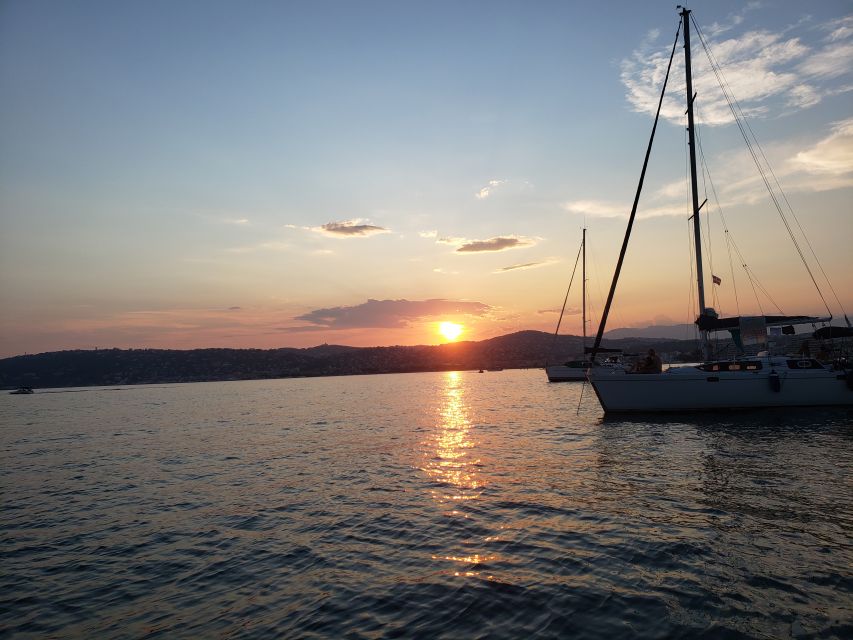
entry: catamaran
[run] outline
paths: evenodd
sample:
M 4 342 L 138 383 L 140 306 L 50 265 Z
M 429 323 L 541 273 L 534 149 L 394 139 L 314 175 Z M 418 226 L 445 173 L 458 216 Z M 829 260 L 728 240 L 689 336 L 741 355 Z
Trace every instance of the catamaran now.
M 804 355 L 774 355 L 767 349 L 748 357 L 744 350 L 735 358 L 715 358 L 709 334 L 721 330 L 729 330 L 735 344 L 741 347 L 747 342 L 754 344 L 766 342 L 768 328 L 784 328 L 784 333 L 793 333 L 793 326 L 799 324 L 826 324 L 832 320 L 831 311 L 824 317 L 786 315 L 722 318 L 705 303 L 700 212 L 697 184 L 697 163 L 693 84 L 691 64 L 690 23 L 696 24 L 687 8 L 680 7 L 680 19 L 626 232 L 594 344 L 590 350 L 593 360 L 599 350 L 636 213 L 675 50 L 683 28 L 686 81 L 686 107 L 692 208 L 693 248 L 697 286 L 698 317 L 696 322 L 700 335 L 704 361 L 699 365 L 671 367 L 661 372 L 634 372 L 618 369 L 591 368 L 588 377 L 605 412 L 647 412 L 805 406 L 834 406 L 853 405 L 853 363 L 845 357 L 838 357 L 831 363 Z M 816 337 L 838 335 L 853 336 L 849 318 L 844 314 L 847 327 L 825 326 L 814 333 Z M 726 96 L 736 120 L 741 116 Z M 804 257 L 804 263 L 816 287 L 817 283 Z M 711 60 L 712 68 L 719 74 L 715 61 Z M 713 275 L 714 284 L 719 284 L 719 279 Z

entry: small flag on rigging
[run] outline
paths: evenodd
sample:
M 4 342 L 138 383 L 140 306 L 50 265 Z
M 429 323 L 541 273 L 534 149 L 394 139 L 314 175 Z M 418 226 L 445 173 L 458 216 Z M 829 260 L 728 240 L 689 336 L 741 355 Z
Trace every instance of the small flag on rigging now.
M 721 278 L 720 278 L 717 276 L 712 274 L 712 278 L 713 284 L 717 285 L 721 285 Z

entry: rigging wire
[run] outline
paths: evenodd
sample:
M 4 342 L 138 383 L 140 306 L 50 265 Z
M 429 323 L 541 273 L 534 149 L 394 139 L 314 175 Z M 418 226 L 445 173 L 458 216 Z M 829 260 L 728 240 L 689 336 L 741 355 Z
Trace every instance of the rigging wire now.
M 705 216 L 707 229 L 707 233 L 703 234 L 703 238 L 708 258 L 708 265 L 713 279 L 714 273 L 713 246 L 711 239 L 711 231 L 710 214 Z M 703 156 L 700 154 L 701 173 L 704 198 L 706 204 L 708 201 L 708 190 L 706 178 L 707 167 Z M 712 301 L 717 312 L 723 316 L 721 302 L 712 281 L 711 295 Z M 697 122 L 694 127 L 697 145 L 701 151 L 701 140 L 700 127 Z M 699 107 L 695 99 L 693 102 L 697 120 L 701 121 L 701 116 L 699 112 Z M 701 216 L 698 221 L 701 225 Z
M 551 350 L 551 354 L 554 353 L 560 327 L 565 310 L 568 298 L 576 272 L 577 267 L 583 246 L 582 244 L 578 251 L 572 272 L 569 285 L 568 286 L 558 321 L 552 341 Z
M 701 140 L 699 137 L 698 142 L 699 153 L 703 167 L 707 170 L 708 180 L 711 187 L 711 192 L 722 223 L 725 237 L 734 297 L 738 316 L 741 316 L 737 286 L 733 264 L 730 240 L 730 232 L 717 192 L 715 185 L 710 172 L 710 168 L 705 158 Z
M 618 280 L 622 267 L 628 243 L 638 207 L 650 155 L 658 122 L 675 51 L 684 18 L 680 17 L 665 75 L 656 113 L 645 156 L 631 212 L 629 216 L 626 232 L 622 244 L 608 295 L 591 352 L 591 359 L 594 360 L 600 346 Z
M 739 302 L 737 298 L 736 284 L 731 257 L 731 246 L 734 246 L 736 252 L 741 262 L 741 266 L 752 286 L 756 301 L 762 313 L 764 313 L 759 296 L 756 290 L 756 286 L 760 289 L 771 303 L 780 313 L 784 315 L 784 313 L 746 262 L 736 244 L 727 224 L 708 166 L 704 156 L 701 140 L 697 140 L 697 144 L 703 165 L 708 172 L 708 177 L 717 208 L 718 208 L 726 237 L 727 247 L 729 254 L 730 268 L 737 306 L 739 316 L 740 312 Z
M 761 149 L 759 144 L 747 122 L 745 114 L 731 91 L 730 86 L 723 76 L 721 67 L 708 46 L 704 35 L 692 14 L 691 18 L 709 62 L 738 128 L 747 146 L 749 152 L 755 164 L 781 219 L 820 298 L 831 318 L 832 312 L 805 257 L 802 249 L 780 204 L 779 200 L 770 183 L 765 169 L 762 165 L 747 131 L 753 136 L 755 147 Z M 761 156 L 766 160 L 762 149 Z
M 733 290 L 736 304 L 737 316 L 741 315 L 731 252 L 731 247 L 729 243 L 730 233 L 710 170 L 710 167 L 705 157 L 701 137 L 697 131 L 697 144 L 700 158 L 703 169 L 703 185 L 706 189 L 705 194 L 707 201 L 707 185 L 705 185 L 705 178 L 707 174 L 707 181 L 710 185 L 713 198 L 720 216 L 723 227 L 726 244 Z M 715 298 L 721 306 L 720 298 L 716 294 L 716 290 L 714 290 Z M 709 214 L 708 233 L 710 237 L 710 216 Z M 719 309 L 722 315 L 722 308 Z M 713 276 L 713 266 L 712 268 L 712 278 Z M 711 250 L 709 246 L 709 255 Z

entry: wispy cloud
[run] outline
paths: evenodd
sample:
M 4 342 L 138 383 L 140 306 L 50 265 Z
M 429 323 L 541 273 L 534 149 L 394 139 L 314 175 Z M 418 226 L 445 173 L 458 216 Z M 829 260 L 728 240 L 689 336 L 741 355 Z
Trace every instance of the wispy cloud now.
M 461 245 L 470 242 L 468 239 L 460 237 L 448 236 L 443 236 L 435 238 L 436 244 Z
M 365 219 L 352 219 L 336 222 L 330 222 L 317 227 L 312 227 L 311 230 L 328 236 L 340 238 L 368 237 L 374 235 L 391 232 L 386 228 L 370 224 Z
M 816 105 L 826 96 L 849 90 L 849 86 L 838 86 L 838 79 L 853 74 L 853 21 L 849 16 L 833 29 L 823 24 L 824 39 L 813 39 L 822 29 L 804 30 L 796 36 L 797 25 L 781 31 L 751 30 L 729 38 L 723 37 L 743 22 L 743 13 L 732 15 L 726 24 L 712 24 L 706 32 L 710 48 L 721 67 L 730 89 L 747 115 L 759 116 L 768 112 L 774 100 L 790 109 L 800 110 Z M 669 56 L 670 44 L 653 43 L 647 39 L 621 65 L 621 79 L 627 90 L 626 98 L 634 111 L 654 113 Z M 698 93 L 697 108 L 699 121 L 710 125 L 723 125 L 732 122 L 733 118 L 697 38 L 693 56 L 694 90 Z M 683 100 L 684 84 L 683 60 L 677 55 L 670 78 L 670 87 L 662 108 L 662 116 L 681 125 L 684 118 Z
M 529 181 L 522 179 L 492 179 L 474 194 L 477 199 L 484 200 L 492 196 L 499 190 L 502 195 L 518 195 L 526 192 L 534 187 Z
M 485 199 L 489 197 L 493 192 L 497 188 L 506 183 L 506 180 L 490 180 L 487 185 L 481 188 L 475 195 L 476 198 L 481 199 Z
M 309 324 L 282 328 L 287 332 L 295 332 L 363 328 L 385 328 L 390 329 L 407 327 L 411 322 L 426 318 L 453 315 L 484 316 L 492 309 L 489 305 L 480 302 L 439 299 L 416 301 L 404 300 L 378 300 L 370 299 L 366 302 L 358 305 L 318 309 L 293 318 Z
M 847 16 L 839 20 L 835 21 L 830 25 L 826 25 L 826 30 L 828 30 L 829 34 L 826 39 L 831 42 L 847 39 L 853 37 L 853 16 Z
M 581 309 L 573 307 L 568 307 L 563 311 L 564 315 L 581 315 Z M 562 311 L 558 308 L 553 308 L 551 309 L 538 310 L 537 314 L 558 314 Z
M 288 251 L 292 249 L 293 245 L 287 242 L 275 241 L 269 241 L 254 245 L 238 247 L 233 247 L 225 249 L 226 252 L 239 254 L 246 253 L 252 253 L 262 251 Z
M 834 124 L 827 135 L 805 148 L 798 148 L 789 143 L 766 145 L 764 149 L 774 168 L 774 174 L 788 193 L 825 191 L 853 186 L 853 117 Z M 763 182 L 747 150 L 723 154 L 709 161 L 712 174 L 722 208 L 758 202 L 769 198 Z M 645 203 L 641 201 L 637 214 L 640 219 L 665 216 L 690 216 L 686 206 L 687 187 L 683 181 L 673 181 L 650 195 Z M 630 203 L 590 199 L 567 202 L 563 206 L 567 212 L 595 218 L 626 218 L 630 211 Z
M 571 213 L 587 216 L 593 218 L 627 218 L 630 212 L 630 203 L 595 200 L 578 200 L 565 203 L 563 206 L 565 210 Z M 637 217 L 642 218 L 685 215 L 685 204 L 681 203 L 670 203 L 638 208 Z
M 560 261 L 556 258 L 547 258 L 547 259 L 535 262 L 531 262 L 511 265 L 497 269 L 494 273 L 499 274 L 519 270 L 526 270 L 551 265 Z
M 835 124 L 831 133 L 812 147 L 796 154 L 793 159 L 793 163 L 809 173 L 816 174 L 827 174 L 839 176 L 853 173 L 853 117 Z
M 511 249 L 529 247 L 536 244 L 536 239 L 520 236 L 510 235 L 508 236 L 499 236 L 483 240 L 465 240 L 456 250 L 457 253 L 465 253 L 496 252 Z

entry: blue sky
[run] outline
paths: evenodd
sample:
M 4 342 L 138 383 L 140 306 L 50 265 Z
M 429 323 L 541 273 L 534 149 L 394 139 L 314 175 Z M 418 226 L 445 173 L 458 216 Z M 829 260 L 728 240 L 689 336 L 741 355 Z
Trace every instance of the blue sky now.
M 649 102 L 679 19 L 672 3 L 476 2 L 452 3 L 14 2 L 0 4 L 0 288 L 3 355 L 63 348 L 121 346 L 301 346 L 323 342 L 378 344 L 437 342 L 433 323 L 449 319 L 466 325 L 468 338 L 483 338 L 521 328 L 552 328 L 584 222 L 589 226 L 601 282 L 592 287 L 606 289 L 651 124 Z M 848 2 L 764 2 L 756 3 L 701 2 L 692 6 L 787 190 L 845 305 L 851 305 L 850 237 L 853 10 Z M 682 96 L 673 94 L 651 169 L 638 236 L 614 325 L 688 320 L 686 223 L 683 218 Z M 761 190 L 742 178 L 747 167 L 723 105 L 708 84 L 699 84 L 705 151 L 713 165 L 731 225 L 763 237 L 751 255 L 771 284 L 777 278 L 782 297 L 817 313 L 806 286 L 791 293 L 788 238 L 769 235 L 770 219 L 753 215 Z M 339 326 L 324 309 L 357 319 Z M 653 271 L 663 246 L 670 266 Z M 398 305 L 370 305 L 369 300 L 400 300 Z

